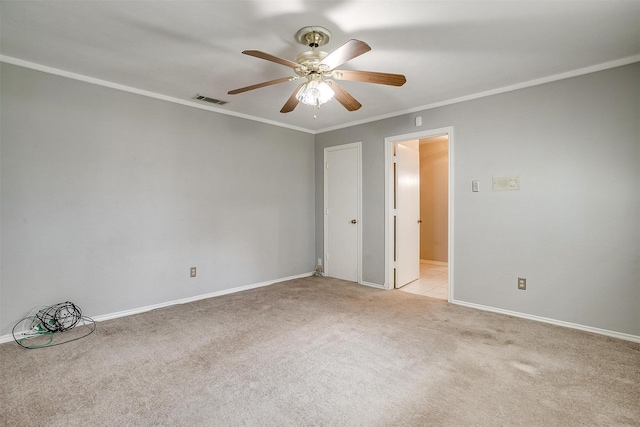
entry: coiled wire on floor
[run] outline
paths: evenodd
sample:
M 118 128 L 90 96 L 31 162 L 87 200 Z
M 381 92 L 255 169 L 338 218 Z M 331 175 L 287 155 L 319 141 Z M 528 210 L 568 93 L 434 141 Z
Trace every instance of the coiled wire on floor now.
M 12 334 L 15 341 L 21 346 L 30 349 L 47 347 L 59 345 L 78 340 L 91 334 L 97 328 L 94 320 L 86 316 L 82 316 L 81 308 L 71 302 L 67 301 L 47 307 L 39 307 L 32 311 L 30 315 L 17 322 L 12 329 Z M 71 336 L 68 334 L 56 342 L 56 334 L 68 332 L 78 326 L 86 326 L 79 335 L 75 333 Z M 20 326 L 22 326 L 21 330 L 16 333 L 16 329 Z

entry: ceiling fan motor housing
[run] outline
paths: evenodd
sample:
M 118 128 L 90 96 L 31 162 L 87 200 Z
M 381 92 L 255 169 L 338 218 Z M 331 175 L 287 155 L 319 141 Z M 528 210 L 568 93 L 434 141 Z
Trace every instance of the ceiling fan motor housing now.
M 329 71 L 329 68 L 320 62 L 328 55 L 328 53 L 314 49 L 298 54 L 294 61 L 303 66 L 295 69 L 296 74 L 302 77 L 306 76 L 311 73 L 323 73 Z

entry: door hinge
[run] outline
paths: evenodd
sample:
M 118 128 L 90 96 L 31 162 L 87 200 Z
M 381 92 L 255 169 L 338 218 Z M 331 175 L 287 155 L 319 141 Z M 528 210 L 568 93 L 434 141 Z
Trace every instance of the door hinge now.
M 398 159 L 398 157 L 399 156 L 395 155 L 393 157 L 393 163 L 397 163 Z

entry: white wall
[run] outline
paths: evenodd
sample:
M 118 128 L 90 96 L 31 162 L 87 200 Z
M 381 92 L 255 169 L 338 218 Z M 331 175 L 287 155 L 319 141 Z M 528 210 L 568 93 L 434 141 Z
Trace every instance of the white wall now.
M 314 266 L 314 169 L 313 135 L 165 102 L 5 64 L 1 64 L 1 129 L 0 133 L 1 215 L 0 336 L 9 333 L 14 323 L 35 307 L 69 300 L 79 305 L 87 316 L 97 316 L 310 272 Z M 190 266 L 197 266 L 198 277 L 188 278 Z
M 323 193 L 319 155 L 325 147 L 356 141 L 363 141 L 363 281 L 384 284 L 384 137 L 450 126 L 454 127 L 454 273 L 454 298 L 460 301 L 622 333 L 640 337 L 640 63 L 631 65 L 515 91 L 316 135 L 316 255 L 322 255 L 322 201 L 317 197 Z M 491 192 L 491 177 L 501 175 L 520 175 L 520 192 Z M 527 277 L 527 291 L 517 290 L 517 277 Z M 480 180 L 481 192 L 471 193 L 471 180 Z M 423 116 L 423 127 L 415 128 L 413 118 Z

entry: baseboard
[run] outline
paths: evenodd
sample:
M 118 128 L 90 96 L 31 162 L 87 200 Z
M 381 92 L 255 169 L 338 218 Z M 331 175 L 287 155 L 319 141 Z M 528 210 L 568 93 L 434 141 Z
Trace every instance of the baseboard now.
M 640 343 L 640 336 L 607 330 L 558 320 L 503 309 L 456 300 L 449 301 L 453 304 L 459 305 L 481 310 L 532 320 L 564 327 L 575 329 L 606 336 L 633 342 Z
M 382 285 L 374 283 L 362 281 L 358 284 L 384 290 L 387 289 Z
M 174 305 L 187 303 L 200 300 L 234 293 L 266 286 L 285 281 L 300 278 L 312 276 L 313 272 L 298 275 L 232 288 L 196 296 L 138 308 L 94 317 L 91 318 L 97 322 L 118 318 L 141 313 L 156 309 Z M 607 336 L 633 342 L 640 343 L 640 336 L 617 332 L 563 321 L 487 306 L 456 300 L 451 300 L 450 303 L 472 308 L 541 322 L 584 331 Z M 359 284 L 379 289 L 386 289 L 383 285 L 363 281 Z M 0 336 L 0 344 L 13 341 L 13 336 L 10 334 Z
M 262 287 L 285 281 L 312 276 L 313 272 L 303 274 L 247 285 L 232 288 L 200 295 L 142 307 L 93 317 L 92 318 L 95 322 L 99 322 L 146 312 L 160 308 L 197 301 L 199 300 L 211 298 Z M 0 344 L 13 341 L 13 335 L 7 334 L 0 337 Z
M 430 264 L 434 265 L 443 266 L 448 266 L 448 262 L 437 261 L 420 259 L 420 263 Z

